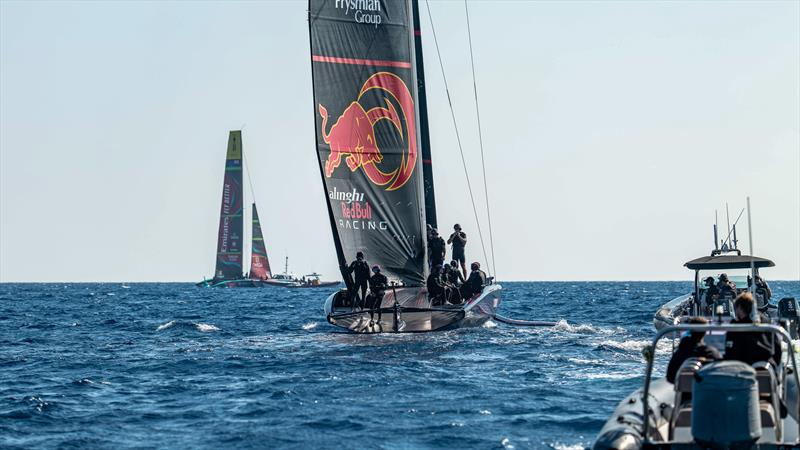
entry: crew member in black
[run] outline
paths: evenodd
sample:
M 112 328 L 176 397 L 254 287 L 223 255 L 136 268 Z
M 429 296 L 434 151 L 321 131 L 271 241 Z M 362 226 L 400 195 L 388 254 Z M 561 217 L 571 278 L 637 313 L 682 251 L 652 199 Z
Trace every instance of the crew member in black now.
M 677 349 L 670 359 L 667 370 L 666 376 L 667 382 L 674 383 L 677 372 L 685 360 L 692 357 L 698 357 L 712 360 L 723 359 L 717 349 L 706 345 L 703 339 L 706 333 L 704 332 L 694 332 L 682 338 Z M 688 324 L 696 324 L 703 325 L 708 324 L 708 320 L 702 317 L 693 317 L 688 320 Z
M 426 284 L 429 297 L 432 306 L 443 303 L 444 302 L 445 288 L 442 282 L 441 273 L 442 265 L 435 265 L 432 269 L 430 274 L 426 280 Z
M 706 286 L 705 295 L 705 302 L 704 306 L 710 311 L 714 301 L 719 297 L 719 291 L 716 285 L 713 277 L 709 276 L 704 280 L 705 288 Z
M 452 244 L 452 259 L 460 262 L 462 273 L 464 278 L 467 278 L 465 253 L 464 251 L 467 239 L 466 233 L 462 232 L 460 224 L 454 224 L 454 231 L 447 240 L 447 244 Z
M 764 304 L 768 303 L 772 295 L 771 289 L 765 280 L 759 275 L 755 275 L 755 287 L 754 292 L 760 297 Z M 748 274 L 747 282 L 749 288 L 752 284 L 752 279 Z
M 719 281 L 717 287 L 720 297 L 730 296 L 731 295 L 736 296 L 736 285 L 728 278 L 727 274 L 723 273 L 719 277 Z
M 446 245 L 444 239 L 439 235 L 437 230 L 433 229 L 430 234 L 431 236 L 428 242 L 429 252 L 431 267 L 444 264 L 444 261 L 446 249 Z
M 369 279 L 370 298 L 371 300 L 367 306 L 370 310 L 370 314 L 371 322 L 374 318 L 374 310 L 378 308 L 378 320 L 380 323 L 381 317 L 381 313 L 380 309 L 385 292 L 388 285 L 388 278 L 382 274 L 379 266 L 377 265 L 372 267 L 373 274 Z
M 777 367 L 781 360 L 781 348 L 780 344 L 772 333 L 756 331 L 757 332 L 726 332 L 726 348 L 724 356 L 726 360 L 738 360 L 750 364 L 760 361 L 768 361 Z M 730 323 L 752 324 L 751 315 L 755 306 L 753 296 L 748 292 L 744 292 L 734 299 L 734 307 L 736 318 Z
M 461 286 L 461 295 L 464 300 L 468 300 L 474 295 L 481 292 L 486 282 L 486 275 L 480 268 L 480 264 L 474 261 L 471 265 L 471 272 L 465 283 Z
M 466 281 L 458 267 L 458 263 L 456 260 L 452 260 L 449 265 L 445 266 L 445 273 L 446 281 L 455 287 L 458 288 Z
M 365 260 L 363 253 L 359 251 L 356 255 L 356 260 L 352 262 L 348 268 L 348 273 L 354 274 L 354 282 L 353 291 L 350 296 L 353 300 L 353 310 L 357 307 L 363 309 L 366 304 L 366 294 L 368 286 L 368 281 L 370 277 L 370 269 L 368 264 Z M 359 289 L 362 292 L 359 300 L 358 293 Z

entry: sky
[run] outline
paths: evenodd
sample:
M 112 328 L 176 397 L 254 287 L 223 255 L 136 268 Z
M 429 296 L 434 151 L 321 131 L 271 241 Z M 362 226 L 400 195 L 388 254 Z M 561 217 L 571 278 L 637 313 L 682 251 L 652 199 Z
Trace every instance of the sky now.
M 726 201 L 734 219 L 751 197 L 754 254 L 774 260 L 777 267 L 762 272 L 770 279 L 800 279 L 800 2 L 579 2 L 469 1 L 469 7 L 498 280 L 689 280 L 692 276 L 682 263 L 711 252 L 715 210 L 724 229 Z M 306 2 L 29 2 L 1 0 L 0 5 L 0 281 L 197 281 L 213 273 L 224 158 L 229 130 L 242 129 L 245 158 L 255 188 L 246 198 L 255 198 L 273 266 L 281 266 L 286 255 L 293 273 L 321 272 L 330 280 L 339 276 L 316 158 Z M 466 258 L 484 261 L 427 14 L 423 14 L 422 29 L 439 224 L 461 223 L 471 237 Z M 470 176 L 480 206 L 484 201 L 464 3 L 457 1 L 432 1 L 430 5 Z M 741 247 L 748 251 L 745 217 L 738 228 Z M 489 246 L 485 208 L 480 208 L 481 228 Z

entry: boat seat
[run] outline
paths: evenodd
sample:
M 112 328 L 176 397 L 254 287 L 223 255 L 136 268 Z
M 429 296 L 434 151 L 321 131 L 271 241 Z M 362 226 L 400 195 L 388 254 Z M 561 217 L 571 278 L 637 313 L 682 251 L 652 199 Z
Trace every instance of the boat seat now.
M 686 359 L 680 367 L 676 375 L 674 387 L 675 391 L 675 400 L 674 404 L 678 406 L 673 411 L 670 424 L 669 440 L 681 442 L 690 442 L 692 439 L 691 430 L 692 418 L 691 420 L 692 412 L 691 400 L 694 378 L 695 374 L 707 360 L 704 358 L 693 357 Z

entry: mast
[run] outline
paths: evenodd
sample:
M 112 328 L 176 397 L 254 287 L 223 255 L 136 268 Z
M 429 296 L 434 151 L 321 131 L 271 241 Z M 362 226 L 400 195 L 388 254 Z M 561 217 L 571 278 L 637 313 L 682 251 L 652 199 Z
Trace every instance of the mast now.
M 424 196 L 425 201 L 426 223 L 434 228 L 438 228 L 435 197 L 430 140 L 425 82 L 420 20 L 418 0 L 411 0 L 412 8 L 414 39 L 414 49 L 416 65 L 417 87 L 417 98 L 419 114 L 419 122 L 422 164 Z
M 242 173 L 242 146 L 240 130 L 232 130 L 229 135 L 224 175 L 218 234 L 216 265 L 214 276 L 214 281 L 238 279 L 242 277 L 243 225 L 243 196 Z

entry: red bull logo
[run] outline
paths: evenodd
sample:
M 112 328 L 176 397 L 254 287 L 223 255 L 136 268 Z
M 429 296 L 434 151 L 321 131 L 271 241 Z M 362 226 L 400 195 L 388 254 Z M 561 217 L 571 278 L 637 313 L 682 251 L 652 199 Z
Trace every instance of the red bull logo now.
M 397 75 L 387 72 L 379 72 L 369 77 L 362 87 L 356 100 L 347 107 L 327 133 L 326 129 L 329 116 L 326 108 L 320 104 L 319 111 L 322 118 L 322 134 L 324 142 L 330 146 L 330 153 L 325 163 L 324 173 L 327 177 L 331 177 L 343 158 L 351 172 L 362 169 L 370 181 L 390 191 L 398 189 L 407 183 L 413 174 L 417 157 L 417 147 L 413 98 L 406 85 Z M 375 125 L 382 120 L 388 120 L 396 131 L 403 137 L 403 127 L 400 114 L 405 119 L 407 133 L 405 137 L 407 147 L 402 156 L 399 166 L 391 171 L 386 171 L 378 165 L 384 160 L 375 136 Z M 386 106 L 377 106 L 366 110 L 359 102 L 364 94 L 373 90 L 379 90 L 392 97 L 400 107 L 399 115 L 393 103 L 385 97 Z

